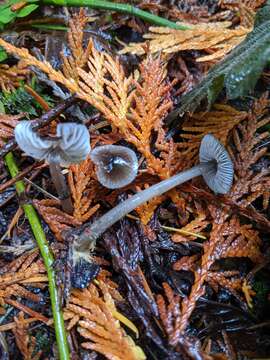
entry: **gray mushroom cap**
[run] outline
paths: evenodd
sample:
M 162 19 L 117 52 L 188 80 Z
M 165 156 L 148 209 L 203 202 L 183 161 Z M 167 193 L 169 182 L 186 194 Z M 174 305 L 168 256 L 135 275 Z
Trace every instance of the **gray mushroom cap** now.
M 100 146 L 91 151 L 90 157 L 97 167 L 97 177 L 100 183 L 104 186 L 111 189 L 115 189 L 123 187 L 127 185 L 132 182 L 135 178 L 137 174 L 138 170 L 138 163 L 136 155 L 134 151 L 128 148 L 123 146 L 111 145 L 103 145 L 105 146 Z
M 74 123 L 65 123 L 57 125 L 56 135 L 56 139 L 43 139 L 38 133 L 32 129 L 32 125 L 30 121 L 21 121 L 16 127 L 14 132 L 16 141 L 21 149 L 28 155 L 36 159 L 48 161 L 50 163 L 58 163 L 62 165 L 67 166 L 73 163 L 78 163 L 86 159 L 90 152 L 90 138 L 88 130 L 85 125 Z
M 223 145 L 212 135 L 208 134 L 203 137 L 200 148 L 199 155 L 201 168 L 201 172 L 204 179 L 208 186 L 216 193 L 225 194 L 229 192 L 232 185 L 234 172 L 233 164 L 228 153 Z

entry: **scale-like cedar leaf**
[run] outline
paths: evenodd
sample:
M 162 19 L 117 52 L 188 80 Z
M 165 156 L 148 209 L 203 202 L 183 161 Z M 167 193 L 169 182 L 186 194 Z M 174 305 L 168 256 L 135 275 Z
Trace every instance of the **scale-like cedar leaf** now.
M 165 54 L 169 54 L 189 50 L 204 50 L 209 54 L 198 57 L 196 61 L 200 62 L 221 59 L 235 47 L 244 40 L 247 34 L 252 30 L 254 21 L 251 20 L 247 27 L 241 26 L 235 27 L 234 29 L 230 29 L 231 23 L 227 21 L 223 21 L 211 23 L 202 22 L 197 24 L 186 24 L 190 29 L 185 31 L 163 27 L 150 27 L 149 32 L 143 36 L 146 40 L 146 42 L 140 43 L 131 43 L 125 46 L 119 53 L 124 54 L 129 53 L 139 55 L 146 54 L 148 47 L 151 54 L 161 52 Z
M 78 323 L 78 332 L 86 341 L 81 344 L 82 347 L 87 349 L 92 350 L 104 355 L 108 360 L 145 360 L 146 356 L 141 348 L 137 346 L 130 336 L 128 336 L 122 327 L 118 318 L 122 320 L 126 318 L 117 311 L 115 303 L 106 284 L 99 280 L 98 281 L 101 287 L 93 284 L 82 290 L 73 290 L 64 313 L 65 320 L 70 320 L 68 327 L 69 329 Z
M 257 13 L 254 30 L 250 33 L 242 43 L 238 46 L 222 61 L 213 67 L 199 85 L 195 89 L 183 96 L 180 108 L 176 109 L 170 116 L 169 121 L 173 120 L 178 114 L 182 114 L 187 111 L 193 112 L 203 99 L 207 96 L 208 100 L 209 106 L 214 102 L 223 86 L 226 88 L 227 98 L 233 99 L 246 94 L 253 89 L 270 56 L 270 5 L 269 3 Z
M 14 319 L 16 326 L 13 330 L 14 337 L 16 342 L 16 344 L 22 355 L 24 359 L 26 359 L 39 360 L 41 356 L 42 352 L 40 349 L 37 353 L 36 349 L 37 341 L 35 337 L 34 336 L 30 336 L 29 331 L 29 324 L 25 321 L 26 319 L 24 318 L 24 314 L 21 310 L 18 315 L 14 317 Z

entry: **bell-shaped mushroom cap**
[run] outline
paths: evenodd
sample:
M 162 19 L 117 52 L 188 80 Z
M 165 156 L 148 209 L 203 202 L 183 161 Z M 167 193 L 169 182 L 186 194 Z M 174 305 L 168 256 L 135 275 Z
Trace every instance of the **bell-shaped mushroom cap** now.
M 58 143 L 52 140 L 42 139 L 37 132 L 33 131 L 31 121 L 20 121 L 18 125 L 15 128 L 14 132 L 16 141 L 20 148 L 28 155 L 36 159 L 40 159 L 41 160 L 46 158 L 53 145 Z
M 22 121 L 15 127 L 15 138 L 20 148 L 28 155 L 36 159 L 46 160 L 50 163 L 57 163 L 66 166 L 74 163 L 78 163 L 86 159 L 90 152 L 90 138 L 88 130 L 85 125 L 74 123 L 70 123 L 58 124 L 57 128 L 56 139 L 43 139 L 37 132 L 32 129 L 32 125 L 30 121 Z
M 100 146 L 91 151 L 90 156 L 92 160 L 97 166 L 97 177 L 100 183 L 107 188 L 114 189 L 123 187 L 127 185 L 133 181 L 137 174 L 138 168 L 138 163 L 136 155 L 134 151 L 128 148 L 123 146 L 111 145 L 103 145 L 105 146 Z
M 87 128 L 85 125 L 74 123 L 62 123 L 58 124 L 56 134 L 60 139 L 58 146 L 48 155 L 47 162 L 55 162 L 67 166 L 71 164 L 78 163 L 86 159 L 90 152 L 90 136 Z
M 204 136 L 201 142 L 200 150 L 199 154 L 201 167 L 202 176 L 209 187 L 216 193 L 224 194 L 229 192 L 232 185 L 234 171 L 232 162 L 228 153 L 222 144 L 212 135 L 208 134 L 209 135 Z

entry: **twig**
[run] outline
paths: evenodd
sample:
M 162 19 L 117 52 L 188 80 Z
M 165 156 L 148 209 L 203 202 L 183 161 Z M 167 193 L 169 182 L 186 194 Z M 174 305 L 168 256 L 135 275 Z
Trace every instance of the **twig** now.
M 116 3 L 107 1 L 99 0 L 43 0 L 43 3 L 49 5 L 63 6 L 88 7 L 98 9 L 109 10 L 129 14 L 133 16 L 138 17 L 148 22 L 159 26 L 163 26 L 175 29 L 181 30 L 185 30 L 189 29 L 189 27 L 182 25 L 176 23 L 171 21 L 148 12 L 135 7 L 129 4 L 121 3 Z
M 39 104 L 45 111 L 49 111 L 50 110 L 50 106 L 48 104 L 34 89 L 27 85 L 24 85 L 24 88 L 28 94 L 30 94 Z
M 55 107 L 44 114 L 39 118 L 34 120 L 32 120 L 33 129 L 38 129 L 46 125 L 62 113 L 65 109 L 69 107 L 77 100 L 76 95 L 72 95 L 72 96 L 68 98 Z M 9 153 L 12 150 L 16 148 L 17 144 L 14 138 L 4 145 L 0 151 L 0 157 L 2 157 Z
M 182 228 L 167 227 L 169 226 L 160 225 L 161 228 L 167 231 L 175 232 L 179 233 L 183 235 L 188 235 L 203 239 L 207 239 L 206 237 L 200 234 L 196 233 L 181 229 Z M 140 218 L 137 217 L 133 215 L 129 214 L 128 214 L 125 216 L 133 220 L 140 221 Z M 191 243 L 195 243 L 195 245 L 200 246 L 202 247 L 203 245 L 202 244 L 190 241 L 187 242 Z
M 41 314 L 39 313 L 38 313 L 27 306 L 15 300 L 8 298 L 5 299 L 5 303 L 6 303 L 26 313 L 32 317 L 34 317 L 40 321 L 46 324 L 48 323 L 49 319 Z
M 58 348 L 60 360 L 69 360 L 69 351 L 67 339 L 64 324 L 63 316 L 57 290 L 54 268 L 54 259 L 47 242 L 46 237 L 35 209 L 31 204 L 23 204 L 22 207 L 29 222 L 33 233 L 38 245 L 46 268 L 48 279 L 50 298 L 54 322 L 54 326 Z M 18 176 L 19 170 L 17 166 L 12 153 L 8 153 L 5 157 L 5 161 L 11 175 L 13 177 Z M 25 188 L 24 183 L 20 180 L 16 182 L 16 190 L 19 195 L 25 192 Z
M 59 201 L 59 199 L 42 188 L 30 180 L 24 177 L 23 180 L 29 184 L 33 187 L 37 189 L 38 191 L 42 193 L 46 196 L 54 200 Z
M 44 162 L 36 162 L 34 163 L 26 168 L 26 169 L 22 171 L 17 175 L 13 178 L 7 181 L 1 185 L 0 186 L 0 192 L 4 191 L 6 189 L 12 185 L 19 180 L 23 179 L 26 175 L 34 169 L 42 164 Z
M 8 331 L 13 329 L 16 328 L 16 323 L 14 322 L 10 322 L 12 323 L 8 323 L 0 326 L 0 332 Z M 38 319 L 34 318 L 28 318 L 30 319 L 25 319 L 23 322 L 23 324 L 30 324 L 30 323 L 38 321 Z M 12 306 L 10 309 L 13 310 Z

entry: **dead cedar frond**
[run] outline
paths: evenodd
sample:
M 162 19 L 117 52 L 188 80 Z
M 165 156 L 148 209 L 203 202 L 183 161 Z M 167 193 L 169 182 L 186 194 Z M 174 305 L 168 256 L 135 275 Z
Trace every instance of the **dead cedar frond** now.
M 113 300 L 119 302 L 125 301 L 124 300 L 124 299 L 118 290 L 118 285 L 112 280 L 111 279 L 112 274 L 108 271 L 103 269 L 102 268 L 97 277 L 98 285 L 101 290 L 103 294 L 108 293 L 109 293 Z
M 269 100 L 267 100 L 267 93 L 262 98 L 255 101 L 253 107 L 248 116 L 247 120 L 238 125 L 233 131 L 232 136 L 232 144 L 228 150 L 229 151 L 234 163 L 235 173 L 235 181 L 228 197 L 240 206 L 245 208 L 251 204 L 257 199 L 262 197 L 263 201 L 263 209 L 268 208 L 270 194 L 269 190 L 270 182 L 270 172 L 268 166 L 263 166 L 263 158 L 267 152 L 267 147 L 264 143 L 269 137 L 269 132 L 267 131 L 261 132 L 261 129 L 270 122 L 270 117 L 264 115 L 267 113 L 269 106 Z
M 198 2 L 194 1 L 190 2 L 190 0 L 188 0 L 186 5 L 183 9 L 183 5 L 184 1 L 181 2 L 181 11 L 177 5 L 175 6 L 166 7 L 165 11 L 169 18 L 175 21 L 179 21 L 187 23 L 194 23 L 209 22 L 210 14 L 208 11 L 208 6 L 204 4 L 198 5 Z
M 99 208 L 99 204 L 91 205 L 96 196 L 97 181 L 93 178 L 94 172 L 94 164 L 88 159 L 79 164 L 70 166 L 68 176 L 68 181 L 74 204 L 74 212 L 72 216 L 63 212 L 60 208 L 60 202 L 51 199 L 37 200 L 33 202 L 39 212 L 51 229 L 59 241 L 63 240 L 61 235 L 62 231 L 70 229 L 72 227 L 78 226 L 89 219 Z
M 40 61 L 30 54 L 28 50 L 24 48 L 18 48 L 14 46 L 0 38 L 0 46 L 3 46 L 8 53 L 11 53 L 17 56 L 27 64 L 27 66 L 35 66 L 49 76 L 52 81 L 58 82 L 62 84 L 74 94 L 78 89 L 78 87 L 74 80 L 66 78 L 62 72 L 56 70 L 46 61 Z
M 124 47 L 120 52 L 120 54 L 130 53 L 138 55 L 144 54 L 146 43 L 149 43 L 149 51 L 153 54 L 161 51 L 166 54 L 174 53 L 179 51 L 192 50 L 204 50 L 211 54 L 197 58 L 197 62 L 218 60 L 222 58 L 236 46 L 245 39 L 246 35 L 252 30 L 252 27 L 248 28 L 240 27 L 233 29 L 229 29 L 231 22 L 217 22 L 215 23 L 185 24 L 191 29 L 186 31 L 172 29 L 164 27 L 149 27 L 150 33 L 144 35 L 144 38 L 148 40 L 144 43 L 132 43 Z
M 172 141 L 166 141 L 162 122 L 172 105 L 170 94 L 171 84 L 166 82 L 166 69 L 160 58 L 148 55 L 139 68 L 140 75 L 139 80 L 135 80 L 132 76 L 126 77 L 124 70 L 118 59 L 114 59 L 108 54 L 99 52 L 92 45 L 86 69 L 78 69 L 80 80 L 77 84 L 74 79 L 67 79 L 63 74 L 52 69 L 47 62 L 42 63 L 35 59 L 25 49 L 18 49 L 0 39 L 0 44 L 9 52 L 22 56 L 24 60 L 46 72 L 51 79 L 59 82 L 72 92 L 76 92 L 78 97 L 86 101 L 97 109 L 116 130 L 123 136 L 125 140 L 133 144 L 144 157 L 146 161 L 147 171 L 164 179 L 178 171 L 183 170 L 186 165 L 190 165 L 190 157 L 184 163 L 184 152 Z M 168 194 L 184 215 L 185 202 L 174 189 Z M 144 222 L 150 217 L 153 210 L 149 203 L 149 209 L 143 211 L 148 214 Z M 152 150 L 153 142 L 156 153 Z
M 156 144 L 164 143 L 165 134 L 162 130 L 163 123 L 162 121 L 172 106 L 172 102 L 169 95 L 171 85 L 166 83 L 165 79 L 166 75 L 166 70 L 162 62 L 160 57 L 154 58 L 150 55 L 141 63 L 139 67 L 141 77 L 140 81 L 133 80 L 133 84 L 135 88 L 133 95 L 133 105 L 130 109 L 131 114 L 130 127 L 128 130 L 130 140 L 144 156 L 146 158 L 148 169 L 152 171 L 154 174 L 158 174 L 161 178 L 165 178 L 169 175 L 167 170 L 165 170 L 165 162 L 154 156 L 151 151 L 152 136 L 154 131 L 157 133 L 157 139 Z
M 243 111 L 239 111 L 231 106 L 222 104 L 215 104 L 210 112 L 203 112 L 195 113 L 186 119 L 181 130 L 185 131 L 181 135 L 182 141 L 177 144 L 179 151 L 181 151 L 183 159 L 185 159 L 186 166 L 190 166 L 190 164 L 194 164 L 197 157 L 201 140 L 205 135 L 210 133 L 214 135 L 220 142 L 226 146 L 228 143 L 228 137 L 232 129 L 242 121 L 248 117 L 248 113 Z
M 224 286 L 234 294 L 236 289 L 239 290 L 241 289 L 239 278 L 227 279 L 226 273 L 216 273 L 211 272 L 211 268 L 218 259 L 232 257 L 249 257 L 253 262 L 258 263 L 264 258 L 260 250 L 261 240 L 258 235 L 258 231 L 252 229 L 250 225 L 241 225 L 238 218 L 234 217 L 227 219 L 226 211 L 221 212 L 215 208 L 213 211 L 214 221 L 212 230 L 209 239 L 203 243 L 204 252 L 200 260 L 200 263 L 194 273 L 195 279 L 189 296 L 183 299 L 181 309 L 182 314 L 177 332 L 183 333 L 184 332 L 197 301 L 204 294 L 204 283 L 208 281 Z M 178 338 L 174 337 L 175 342 Z M 231 272 L 229 275 L 232 276 Z
M 243 279 L 239 277 L 239 272 L 237 271 L 225 271 L 223 272 L 209 272 L 207 276 L 207 280 L 206 280 L 210 286 L 214 289 L 214 291 L 218 292 L 219 288 L 227 289 L 236 298 L 241 302 L 242 300 L 238 294 L 242 291 Z
M 29 324 L 25 321 L 24 314 L 21 310 L 16 318 L 15 316 L 14 319 L 16 326 L 12 331 L 14 335 L 17 347 L 18 347 L 23 357 L 23 359 L 28 360 L 39 360 L 42 354 L 42 351 L 35 352 L 36 341 L 35 337 L 28 334 Z
M 249 308 L 252 309 L 253 307 L 253 301 L 252 296 L 253 298 L 256 294 L 256 293 L 252 288 L 252 287 L 247 281 L 247 279 L 245 279 L 242 284 L 242 291 L 245 297 L 246 302 Z
M 219 6 L 223 9 L 225 9 L 230 12 L 234 15 L 240 18 L 240 25 L 248 28 L 253 26 L 256 13 L 257 10 L 263 5 L 264 5 L 266 0 L 220 0 L 219 2 Z
M 79 71 L 81 78 L 79 85 L 80 89 L 78 96 L 96 107 L 111 124 L 120 131 L 126 140 L 134 145 L 143 154 L 147 161 L 148 170 L 164 177 L 165 169 L 164 163 L 159 158 L 154 156 L 151 151 L 152 136 L 154 131 L 161 131 L 162 121 L 171 107 L 172 103 L 169 97 L 170 84 L 166 84 L 165 80 L 166 72 L 160 58 L 155 59 L 150 56 L 140 65 L 140 80 L 138 81 L 130 77 L 126 77 L 123 69 L 118 59 L 114 59 L 108 54 L 97 53 L 93 58 L 100 64 L 100 68 L 94 67 L 89 63 L 89 72 L 82 70 Z M 98 79 L 103 79 L 103 82 Z M 107 78 L 104 77 L 106 73 Z
M 14 296 L 24 298 L 30 300 L 34 302 L 38 302 L 41 300 L 40 296 L 37 295 L 29 291 L 23 287 L 17 284 L 12 284 L 14 285 L 11 285 L 4 290 L 1 290 L 0 288 L 0 298 L 9 298 L 12 296 Z
M 171 288 L 167 283 L 163 283 L 163 288 L 165 293 L 166 299 L 161 294 L 157 295 L 157 304 L 159 312 L 159 315 L 169 340 L 170 345 L 175 346 L 175 342 L 177 338 L 177 343 L 181 338 L 180 328 L 181 308 L 181 300 L 180 296 L 175 294 Z M 168 304 L 165 304 L 167 299 Z
M 70 79 L 71 77 L 76 82 L 80 81 L 79 80 L 78 68 L 84 68 L 89 58 L 90 53 L 93 45 L 91 41 L 89 41 L 87 46 L 88 47 L 84 48 L 84 29 L 86 25 L 89 21 L 89 18 L 86 14 L 85 9 L 81 8 L 79 13 L 73 15 L 73 16 L 69 22 L 69 29 L 67 35 L 68 40 L 68 44 L 71 55 L 67 56 L 63 53 L 61 53 L 61 56 L 63 63 L 62 69 L 65 76 Z
M 186 224 L 185 226 L 181 227 L 182 234 L 176 233 L 172 234 L 171 240 L 176 243 L 183 242 L 187 242 L 191 240 L 196 240 L 196 237 L 188 234 L 195 233 L 193 234 L 198 234 L 210 224 L 210 222 L 206 215 L 205 211 L 200 207 L 196 205 L 196 209 L 192 210 L 192 215 L 193 219 Z M 185 231 L 186 233 L 188 235 L 185 235 Z
M 118 128 L 125 137 L 127 129 L 131 123 L 126 119 L 132 98 L 132 91 L 130 92 L 132 77 L 126 78 L 125 75 L 124 70 L 118 59 L 113 59 L 109 54 L 98 52 L 93 45 L 91 54 L 88 61 L 88 67 L 87 71 L 78 68 L 78 70 L 80 77 L 78 96 L 98 109 L 103 115 L 114 127 Z
M 36 208 L 45 221 L 47 223 L 54 234 L 57 240 L 61 241 L 63 240 L 61 234 L 63 230 L 68 230 L 72 227 L 81 225 L 81 221 L 78 220 L 74 217 L 63 212 L 60 208 L 60 202 L 56 200 L 48 199 L 42 200 L 34 200 L 33 203 Z
M 20 86 L 20 82 L 25 80 L 26 76 L 31 72 L 27 68 L 28 65 L 24 62 L 23 61 L 19 61 L 17 65 L 10 66 L 6 64 L 0 64 L 0 86 L 3 92 L 9 92 L 13 91 Z
M 181 156 L 173 140 L 167 141 L 165 137 L 166 133 L 163 127 L 163 120 L 172 106 L 172 102 L 169 94 L 171 85 L 166 83 L 166 70 L 162 62 L 160 57 L 155 58 L 150 55 L 141 63 L 139 67 L 141 77 L 139 81 L 133 81 L 135 89 L 134 90 L 132 107 L 130 108 L 132 125 L 127 131 L 126 137 L 128 141 L 132 142 L 143 155 L 146 159 L 148 172 L 158 175 L 162 180 L 175 173 L 179 168 L 180 160 Z M 167 196 L 163 196 L 152 200 L 141 207 L 137 209 L 143 224 L 147 224 L 156 208 Z M 157 136 L 155 137 L 154 146 L 159 155 L 153 155 L 152 150 L 153 135 Z M 173 190 L 168 195 L 174 200 L 180 200 Z
M 117 311 L 113 300 L 106 288 L 100 288 L 91 283 L 88 288 L 83 290 L 73 290 L 71 296 L 64 312 L 64 319 L 71 319 L 68 328 L 77 324 L 80 335 L 88 341 L 81 344 L 84 348 L 96 351 L 104 355 L 107 359 L 130 360 L 140 360 L 145 359 L 145 355 L 140 347 L 136 346 L 131 337 L 127 335 L 114 315 Z
M 3 332 L 11 330 L 16 328 L 16 324 L 13 320 L 13 322 L 5 323 L 7 324 L 0 325 L 0 332 Z M 31 318 L 31 317 L 29 318 L 24 320 L 24 323 L 29 324 L 33 322 L 35 322 L 38 320 L 35 318 Z M 5 312 L 2 312 L 4 313 L 1 313 L 2 316 Z M 0 309 L 1 311 L 1 307 Z
M 26 49 L 19 49 L 0 38 L 0 45 L 4 47 L 6 51 L 18 56 L 30 65 L 35 66 L 48 75 L 51 80 L 61 83 L 70 91 L 99 110 L 109 123 L 122 134 L 125 140 L 135 145 L 140 152 L 145 156 L 149 170 L 160 175 L 164 178 L 164 173 L 169 171 L 163 161 L 153 155 L 150 150 L 150 146 L 153 131 L 159 132 L 158 139 L 160 145 L 164 136 L 161 129 L 163 119 L 172 106 L 172 102 L 169 96 L 171 85 L 165 82 L 166 70 L 159 56 L 156 60 L 150 55 L 140 66 L 141 81 L 134 80 L 132 76 L 126 77 L 124 70 L 118 58 L 114 59 L 108 54 L 97 51 L 93 45 L 89 46 L 89 56 L 87 65 L 87 69 L 77 68 L 80 79 L 78 84 L 74 78 L 65 76 L 61 71 L 57 71 L 46 61 L 42 62 L 33 57 Z
M 159 205 L 166 199 L 166 195 L 164 195 L 162 196 L 156 197 L 154 198 L 137 208 L 136 207 L 136 211 L 139 216 L 142 223 L 142 224 L 147 225 L 151 218 L 154 212 Z M 137 185 L 136 190 L 139 191 L 144 190 L 138 186 Z M 150 185 L 146 184 L 144 185 L 144 189 L 148 188 L 149 186 Z
M 39 276 L 45 272 L 45 268 L 42 262 L 39 260 L 35 262 L 38 255 L 38 251 L 34 250 L 21 256 L 6 266 L 1 269 L 0 282 L 0 288 L 4 288 L 8 285 L 10 285 L 18 283 L 22 283 L 31 282 L 31 278 L 34 277 Z
M 24 115 L 25 114 L 12 115 L 0 114 L 0 147 L 1 147 L 5 144 L 5 140 L 9 139 L 14 136 L 14 129 L 19 122 L 19 118 L 20 120 Z
M 197 266 L 196 264 L 199 259 L 199 255 L 197 254 L 190 256 L 184 256 L 180 259 L 176 261 L 173 265 L 173 269 L 175 270 L 194 271 L 196 270 Z
M 189 322 L 190 317 L 195 307 L 198 300 L 204 293 L 204 286 L 207 281 L 216 291 L 220 287 L 226 288 L 236 297 L 242 301 L 241 295 L 243 280 L 238 271 L 228 271 L 214 270 L 213 266 L 217 260 L 230 257 L 246 257 L 250 259 L 255 263 L 259 263 L 263 260 L 263 256 L 260 250 L 261 240 L 257 231 L 253 229 L 251 225 L 242 225 L 236 215 L 229 219 L 225 209 L 222 211 L 210 206 L 210 211 L 213 218 L 212 228 L 209 239 L 203 242 L 203 254 L 201 257 L 197 254 L 190 257 L 184 257 L 176 262 L 173 266 L 174 270 L 186 270 L 194 272 L 194 282 L 188 297 L 183 298 L 181 302 L 166 284 L 164 289 L 169 305 L 166 305 L 163 295 L 159 295 L 157 301 L 161 318 L 169 338 L 170 345 L 176 346 L 179 343 L 180 335 L 184 335 L 185 330 Z
M 211 356 L 209 356 L 201 350 L 198 346 L 194 347 L 194 340 L 184 336 L 183 335 L 180 330 L 181 308 L 181 299 L 179 295 L 175 294 L 173 290 L 167 282 L 162 284 L 164 291 L 165 295 L 157 294 L 157 304 L 160 318 L 166 334 L 169 340 L 169 344 L 174 347 L 178 346 L 175 350 L 181 352 L 181 357 L 183 354 L 185 359 L 199 359 L 211 360 L 215 359 Z M 226 356 L 225 360 L 228 360 Z M 179 344 L 181 349 L 179 349 Z
M 90 159 L 87 159 L 79 164 L 70 166 L 69 171 L 68 177 L 68 181 L 74 204 L 74 211 L 73 215 L 75 219 L 82 223 L 88 220 L 99 208 L 99 204 L 92 206 L 92 202 L 95 200 L 97 183 L 95 179 L 94 173 L 94 166 Z
M 267 1 L 265 0 L 219 0 L 219 5 L 221 8 L 230 9 L 239 9 L 240 6 L 243 5 L 255 11 L 256 10 L 262 6 Z
M 2 305 L 10 302 L 12 297 L 23 298 L 30 300 L 34 302 L 39 302 L 41 299 L 39 295 L 33 293 L 24 287 L 28 285 L 39 284 L 43 282 L 47 282 L 47 276 L 43 273 L 45 273 L 45 268 L 41 260 L 37 259 L 39 254 L 38 250 L 34 250 L 24 254 L 10 263 L 5 266 L 1 268 L 0 283 L 0 302 Z

